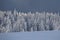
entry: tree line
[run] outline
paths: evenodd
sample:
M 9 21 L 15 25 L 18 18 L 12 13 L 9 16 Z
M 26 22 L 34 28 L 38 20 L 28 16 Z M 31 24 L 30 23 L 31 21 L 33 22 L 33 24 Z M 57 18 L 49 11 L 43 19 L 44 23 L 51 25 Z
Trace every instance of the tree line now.
M 36 31 L 45 31 L 56 30 L 60 30 L 60 18 L 59 13 L 53 13 L 55 14 L 51 13 L 47 12 L 48 13 L 44 12 L 41 13 L 39 12 L 34 13 L 28 12 L 29 13 L 17 12 L 15 9 L 14 12 L 10 11 L 0 11 L 0 33 L 3 32 L 25 32 L 29 31 L 27 32 Z

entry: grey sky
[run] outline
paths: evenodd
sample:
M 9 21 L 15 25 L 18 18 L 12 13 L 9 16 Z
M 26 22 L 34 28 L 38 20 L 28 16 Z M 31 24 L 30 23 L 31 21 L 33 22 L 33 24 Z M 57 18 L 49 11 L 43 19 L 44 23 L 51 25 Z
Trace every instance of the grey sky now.
M 0 0 L 0 10 L 13 10 L 15 8 L 20 11 L 20 10 L 24 12 L 29 11 L 34 11 L 32 12 L 37 11 L 43 11 L 56 12 L 60 11 L 60 0 Z

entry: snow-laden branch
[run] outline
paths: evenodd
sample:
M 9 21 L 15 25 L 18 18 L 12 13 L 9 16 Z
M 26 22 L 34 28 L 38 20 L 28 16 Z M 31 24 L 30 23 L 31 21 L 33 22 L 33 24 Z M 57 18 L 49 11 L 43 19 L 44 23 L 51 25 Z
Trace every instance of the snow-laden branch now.
M 43 13 L 38 12 L 34 13 L 28 12 L 29 13 L 17 12 L 15 9 L 14 12 L 10 11 L 0 11 L 0 32 L 15 32 L 28 31 L 45 31 L 56 30 L 60 30 L 60 18 L 59 13 L 52 13 L 46 12 L 48 13 L 42 12 Z

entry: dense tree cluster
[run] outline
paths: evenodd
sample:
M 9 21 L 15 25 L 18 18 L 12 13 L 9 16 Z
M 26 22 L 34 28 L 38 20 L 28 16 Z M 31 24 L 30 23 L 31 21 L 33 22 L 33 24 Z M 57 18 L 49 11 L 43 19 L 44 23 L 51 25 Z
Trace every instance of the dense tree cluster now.
M 39 12 L 34 13 L 28 12 L 29 13 L 17 12 L 15 9 L 14 12 L 10 11 L 0 11 L 0 33 L 3 32 L 20 32 L 33 31 L 45 31 L 56 30 L 60 30 L 60 18 L 59 13 L 53 13 L 55 14 L 51 13 L 46 12 L 48 13 L 42 12 L 41 13 Z

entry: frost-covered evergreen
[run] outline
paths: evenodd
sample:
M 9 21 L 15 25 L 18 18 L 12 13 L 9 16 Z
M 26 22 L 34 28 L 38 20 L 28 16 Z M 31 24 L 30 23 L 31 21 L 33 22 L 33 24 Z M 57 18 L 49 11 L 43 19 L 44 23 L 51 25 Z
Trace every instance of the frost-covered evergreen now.
M 27 12 L 29 13 L 17 12 L 15 9 L 14 12 L 10 11 L 0 11 L 0 33 L 3 32 L 20 32 L 33 31 L 45 31 L 56 30 L 60 30 L 60 18 L 59 13 L 53 13 L 55 14 L 51 13 L 47 12 L 48 13 L 43 12 L 41 13 L 37 12 L 35 13 Z

